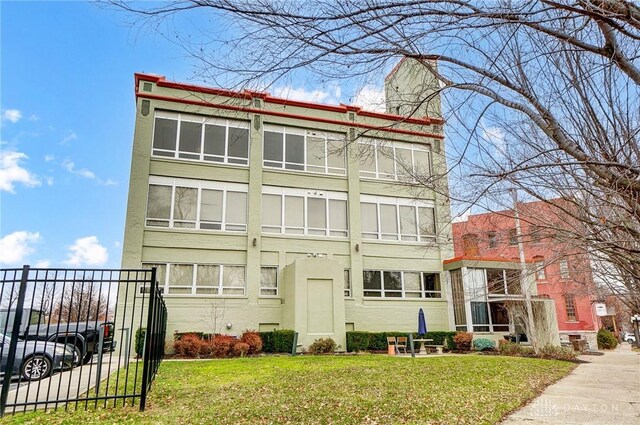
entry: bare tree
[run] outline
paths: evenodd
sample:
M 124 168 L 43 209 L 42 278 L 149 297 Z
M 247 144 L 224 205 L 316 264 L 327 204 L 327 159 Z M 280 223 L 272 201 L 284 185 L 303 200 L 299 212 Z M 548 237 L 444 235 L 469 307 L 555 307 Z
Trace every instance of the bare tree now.
M 112 307 L 105 292 L 107 288 L 99 282 L 95 282 L 90 280 L 79 282 L 75 282 L 67 284 L 61 289 L 57 295 L 50 311 L 51 323 L 68 323 L 77 322 L 100 323 L 109 320 L 112 314 Z
M 264 86 L 304 69 L 322 81 L 378 75 L 402 57 L 417 61 L 440 80 L 440 88 L 430 88 L 414 101 L 413 114 L 442 93 L 448 125 L 451 192 L 452 199 L 492 210 L 505 205 L 505 189 L 518 188 L 530 199 L 563 199 L 551 205 L 576 223 L 574 231 L 564 231 L 565 237 L 594 257 L 606 279 L 602 279 L 634 313 L 640 313 L 640 149 L 637 136 L 640 129 L 640 7 L 627 0 L 524 1 L 440 0 L 285 1 L 197 0 L 136 7 L 116 0 L 107 3 L 134 13 L 136 24 L 147 23 L 167 31 L 164 18 L 210 12 L 221 26 L 216 28 L 196 27 L 186 35 L 178 32 L 172 37 L 200 61 L 200 75 L 205 81 L 226 83 L 234 76 L 238 85 L 252 82 Z M 432 185 L 434 180 L 417 179 L 421 184 Z

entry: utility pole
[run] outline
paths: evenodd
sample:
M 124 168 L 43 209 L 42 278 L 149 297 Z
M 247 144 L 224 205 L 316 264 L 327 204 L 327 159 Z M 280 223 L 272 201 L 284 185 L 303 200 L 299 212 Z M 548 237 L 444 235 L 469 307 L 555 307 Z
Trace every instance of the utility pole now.
M 517 189 L 513 187 L 511 190 L 513 198 L 514 208 L 514 214 L 516 230 L 517 242 L 519 254 L 519 258 L 521 267 L 520 274 L 520 278 L 521 290 L 525 297 L 528 324 L 531 341 L 530 341 L 536 353 L 538 352 L 538 348 L 536 332 L 531 299 L 531 293 L 527 284 L 527 275 L 525 254 L 519 215 L 518 206 Z

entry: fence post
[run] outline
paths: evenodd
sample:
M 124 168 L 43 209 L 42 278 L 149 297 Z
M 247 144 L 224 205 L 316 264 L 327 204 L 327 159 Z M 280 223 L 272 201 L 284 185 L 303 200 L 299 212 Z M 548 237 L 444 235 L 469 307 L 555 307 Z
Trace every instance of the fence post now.
M 156 297 L 156 275 L 157 271 L 156 267 L 153 267 L 151 273 L 151 279 L 149 300 L 147 316 L 147 329 L 145 335 L 145 342 L 143 358 L 143 370 L 142 385 L 140 405 L 140 411 L 144 411 L 146 403 L 146 399 L 148 390 L 148 379 L 150 371 L 149 370 L 150 356 L 152 340 L 153 326 L 153 315 L 155 303 L 157 302 Z
M 5 373 L 3 379 L 2 388 L 0 396 L 0 417 L 4 416 L 8 394 L 10 387 L 17 348 L 18 339 L 20 331 L 23 313 L 23 309 L 30 266 L 28 265 L 24 265 L 22 271 L 21 280 L 19 288 L 18 297 L 12 330 Z M 7 317 L 10 317 L 10 311 L 9 309 Z
M 412 358 L 415 358 L 415 351 L 413 339 L 413 334 L 409 332 L 408 337 L 411 353 Z

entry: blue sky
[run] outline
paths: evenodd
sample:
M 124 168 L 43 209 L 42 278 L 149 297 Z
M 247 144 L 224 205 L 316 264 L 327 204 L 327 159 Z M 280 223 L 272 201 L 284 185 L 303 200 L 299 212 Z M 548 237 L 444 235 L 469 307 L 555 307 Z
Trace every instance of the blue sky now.
M 194 82 L 194 63 L 180 48 L 149 28 L 140 31 L 130 28 L 127 15 L 84 2 L 23 2 L 1 1 L 0 6 L 1 47 L 0 104 L 1 113 L 0 180 L 0 267 L 15 267 L 24 264 L 47 267 L 119 267 L 124 226 L 135 109 L 133 73 L 138 71 L 165 75 L 169 80 Z M 345 96 L 339 85 L 329 83 L 324 90 L 283 84 L 270 90 L 274 95 L 327 103 L 353 103 L 354 98 Z M 361 104 L 380 96 L 380 88 L 368 86 L 359 91 Z
M 153 33 L 137 34 L 127 26 L 123 15 L 83 2 L 2 2 L 0 6 L 1 48 L 0 105 L 2 117 L 0 163 L 0 268 L 26 264 L 56 267 L 79 266 L 118 267 L 120 263 L 134 120 L 133 72 L 140 71 L 164 74 L 169 78 L 184 81 L 192 75 L 191 65 L 179 49 Z

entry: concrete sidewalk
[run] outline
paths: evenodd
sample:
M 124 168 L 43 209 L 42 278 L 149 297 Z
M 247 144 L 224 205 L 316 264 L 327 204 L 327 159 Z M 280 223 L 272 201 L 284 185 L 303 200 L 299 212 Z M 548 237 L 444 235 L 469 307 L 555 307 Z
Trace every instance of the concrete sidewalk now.
M 526 406 L 507 417 L 501 424 L 508 425 L 523 425 L 544 424 L 551 425 L 588 424 L 601 425 L 605 424 L 628 425 L 640 425 L 640 353 L 632 351 L 629 343 L 622 343 L 617 349 L 602 356 L 582 356 L 578 358 L 589 362 L 578 366 L 570 375 L 547 388 L 541 395 Z

